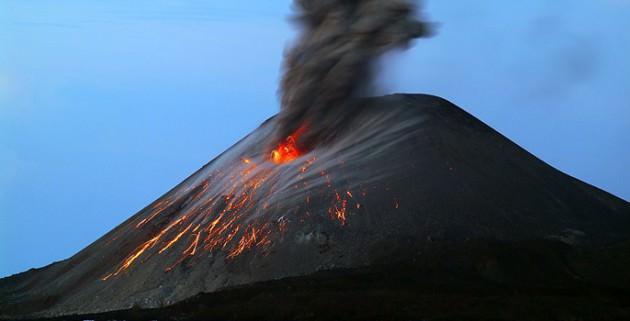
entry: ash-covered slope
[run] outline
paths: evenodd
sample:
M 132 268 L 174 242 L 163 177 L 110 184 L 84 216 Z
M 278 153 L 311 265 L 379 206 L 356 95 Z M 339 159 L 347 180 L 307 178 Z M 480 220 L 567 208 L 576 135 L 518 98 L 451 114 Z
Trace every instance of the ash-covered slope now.
M 298 158 L 278 165 L 269 159 L 277 120 L 273 118 L 149 206 L 70 259 L 0 280 L 0 318 L 25 318 L 91 314 L 132 308 L 147 309 L 169 306 L 204 293 L 223 293 L 235 287 L 254 286 L 260 282 L 319 275 L 324 271 L 345 271 L 338 286 L 352 287 L 352 272 L 371 268 L 405 270 L 415 281 L 425 278 L 435 284 L 469 286 L 472 281 L 510 287 L 558 288 L 577 282 L 628 292 L 630 275 L 620 264 L 630 238 L 630 204 L 554 169 L 454 105 L 442 99 L 425 95 L 397 95 L 368 99 L 358 105 L 340 133 L 330 142 L 299 154 Z M 221 318 L 235 318 L 240 307 L 233 301 L 221 307 L 233 306 L 233 312 L 221 312 Z M 306 282 L 319 290 L 325 285 Z M 293 318 L 289 312 L 278 317 Z

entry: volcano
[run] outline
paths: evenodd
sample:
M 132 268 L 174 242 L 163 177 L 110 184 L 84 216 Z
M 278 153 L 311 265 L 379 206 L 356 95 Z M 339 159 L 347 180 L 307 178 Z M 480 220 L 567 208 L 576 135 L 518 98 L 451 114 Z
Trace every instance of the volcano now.
M 556 170 L 450 102 L 431 95 L 398 95 L 362 99 L 333 141 L 305 150 L 295 146 L 296 136 L 277 143 L 272 137 L 278 118 L 271 119 L 153 203 L 69 259 L 0 280 L 0 319 L 210 319 L 233 320 L 287 319 L 354 319 L 465 318 L 519 319 L 525 310 L 532 319 L 569 319 L 578 314 L 583 320 L 630 317 L 630 203 Z

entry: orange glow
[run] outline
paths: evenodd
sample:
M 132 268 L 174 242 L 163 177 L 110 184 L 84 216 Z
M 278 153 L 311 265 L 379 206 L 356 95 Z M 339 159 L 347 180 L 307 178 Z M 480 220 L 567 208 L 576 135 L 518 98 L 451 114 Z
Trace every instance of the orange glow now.
M 228 260 L 241 254 L 245 251 L 257 245 L 262 246 L 268 244 L 268 235 L 270 232 L 263 227 L 262 229 L 256 229 L 255 227 L 251 227 L 243 234 L 235 248 L 234 247 L 227 256 Z
M 161 231 L 155 236 L 141 245 L 125 259 L 120 267 L 114 272 L 101 279 L 106 280 L 112 276 L 115 276 L 119 274 L 123 271 L 127 269 L 147 250 L 151 248 L 157 244 L 161 237 L 165 235 L 170 229 L 179 224 L 186 219 L 186 216 L 183 216 L 171 224 Z
M 299 157 L 300 153 L 296 145 L 295 140 L 293 136 L 289 136 L 284 143 L 279 144 L 277 148 L 271 152 L 271 157 L 272 161 L 277 164 L 287 163 L 292 161 Z
M 170 272 L 173 268 L 177 266 L 181 263 L 186 259 L 196 254 L 197 248 L 199 242 L 200 236 L 201 231 L 200 231 L 196 233 L 195 232 L 193 241 L 187 249 L 182 252 L 183 256 L 182 256 L 173 264 L 165 269 L 165 272 Z M 198 225 L 194 230 L 194 231 L 198 231 L 200 227 L 200 225 Z
M 192 222 L 189 226 L 182 231 L 173 239 L 169 242 L 168 242 L 166 246 L 159 250 L 158 254 L 161 254 L 169 248 L 174 244 L 192 227 Z
M 326 170 L 317 169 L 314 173 L 322 182 L 321 191 L 310 190 L 312 175 L 306 175 L 315 165 L 317 158 L 313 156 L 298 160 L 304 153 L 296 145 L 302 127 L 277 146 L 270 156 L 242 157 L 232 164 L 213 173 L 211 177 L 187 186 L 182 192 L 177 192 L 156 202 L 133 223 L 130 229 L 142 229 L 145 236 L 100 280 L 106 281 L 154 258 L 169 261 L 165 273 L 183 264 L 193 264 L 198 257 L 223 253 L 225 259 L 232 260 L 248 252 L 263 256 L 272 253 L 273 244 L 277 238 L 289 230 L 290 225 L 304 223 L 307 218 L 318 214 L 312 210 L 318 208 L 322 201 L 329 201 L 323 213 L 343 227 L 350 223 L 349 218 L 356 209 L 364 208 L 364 204 L 359 204 L 359 199 L 366 196 L 366 189 L 352 190 L 348 187 L 338 186 Z M 271 201 L 271 196 L 277 191 L 278 167 L 261 166 L 261 162 L 285 163 L 295 161 L 295 174 L 298 181 L 289 187 L 307 192 L 302 205 L 286 204 Z M 288 214 L 277 218 L 266 213 L 278 213 L 281 209 Z M 249 216 L 255 213 L 258 218 L 251 220 Z M 165 219 L 174 220 L 165 225 Z M 398 198 L 393 205 L 398 208 Z M 284 207 L 288 205 L 292 206 L 293 210 Z M 319 205 L 312 209 L 312 204 Z
M 328 211 L 330 216 L 338 220 L 342 225 L 346 225 L 346 220 L 348 200 L 344 198 L 342 198 L 340 194 L 336 192 L 335 195 L 335 204 L 331 207 L 330 207 Z M 352 195 L 350 191 L 347 191 L 346 194 L 348 196 Z
M 166 199 L 167 200 L 162 200 L 158 202 L 152 207 L 152 211 L 149 217 L 142 220 L 136 225 L 136 229 L 141 227 L 163 212 L 164 210 L 172 204 L 172 200 Z
M 198 234 L 197 232 L 195 238 L 193 241 L 190 245 L 183 253 L 188 255 L 191 256 L 195 255 L 199 240 L 200 236 L 199 232 Z
M 279 164 L 287 163 L 292 161 L 296 159 L 303 154 L 297 146 L 296 141 L 304 130 L 306 128 L 303 126 L 291 135 L 287 137 L 285 141 L 279 144 L 271 153 L 271 159 L 274 163 Z

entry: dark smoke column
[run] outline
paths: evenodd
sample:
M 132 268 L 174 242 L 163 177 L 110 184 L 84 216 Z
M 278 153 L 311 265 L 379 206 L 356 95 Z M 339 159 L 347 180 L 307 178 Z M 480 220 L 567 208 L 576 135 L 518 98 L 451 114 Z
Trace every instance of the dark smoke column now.
M 378 57 L 388 50 L 399 47 L 405 48 L 412 39 L 428 36 L 430 31 L 428 23 L 417 20 L 416 4 L 408 0 L 295 0 L 297 15 L 296 20 L 303 29 L 297 44 L 286 55 L 284 65 L 284 73 L 281 85 L 281 103 L 279 139 L 286 138 L 302 126 L 307 126 L 299 139 L 299 144 L 309 146 L 330 140 L 341 127 L 345 117 L 352 109 L 357 107 L 355 103 L 357 96 L 366 94 L 366 90 L 372 83 L 373 64 Z

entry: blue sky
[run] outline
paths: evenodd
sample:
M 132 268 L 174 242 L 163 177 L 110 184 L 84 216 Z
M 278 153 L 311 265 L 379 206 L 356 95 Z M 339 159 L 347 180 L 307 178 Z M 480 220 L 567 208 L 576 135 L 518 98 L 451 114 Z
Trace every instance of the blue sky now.
M 171 1 L 4 0 L 0 2 L 0 277 L 70 257 L 162 194 L 278 111 L 277 86 L 283 50 L 296 34 L 286 19 L 291 9 L 289 0 Z M 433 0 L 426 5 L 427 16 L 440 24 L 436 37 L 417 42 L 411 51 L 387 55 L 379 79 L 382 92 L 421 92 L 439 95 L 453 101 L 555 167 L 628 200 L 630 192 L 630 90 L 630 0 L 555 0 L 505 1 Z

